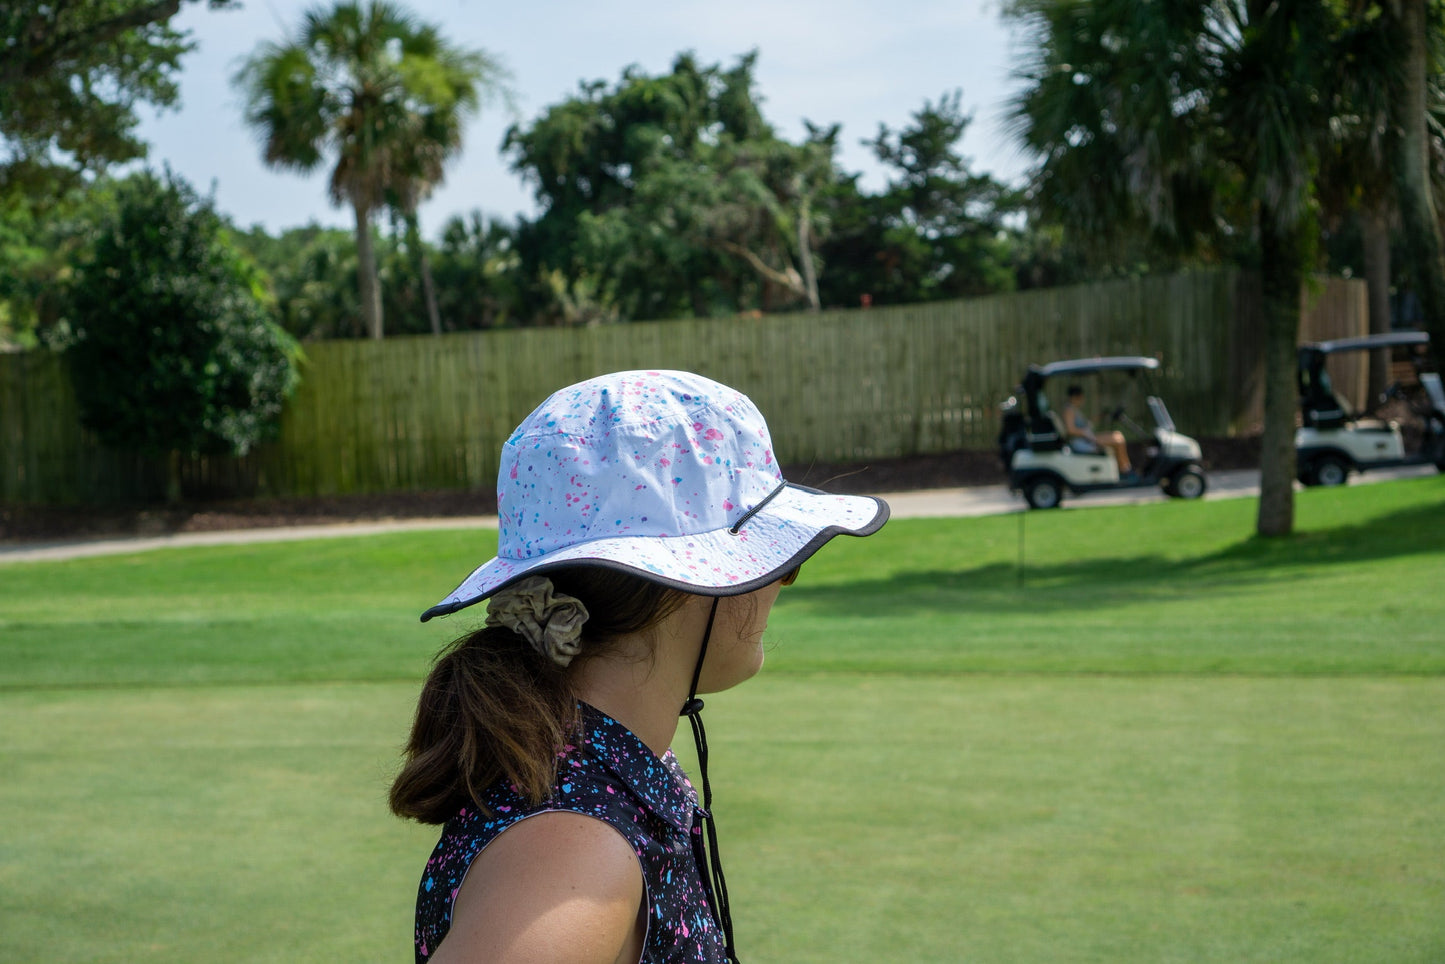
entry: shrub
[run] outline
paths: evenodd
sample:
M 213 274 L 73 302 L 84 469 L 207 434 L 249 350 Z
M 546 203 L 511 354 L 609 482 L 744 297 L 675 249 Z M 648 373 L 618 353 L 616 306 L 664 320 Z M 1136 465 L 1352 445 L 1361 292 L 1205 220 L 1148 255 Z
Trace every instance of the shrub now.
M 297 383 L 298 346 L 271 318 L 256 274 L 231 243 L 226 226 L 209 199 L 201 199 L 184 181 L 167 171 L 164 177 L 143 173 L 122 184 L 114 213 L 100 226 L 90 258 L 79 266 L 69 294 L 68 312 L 76 339 L 66 352 L 84 424 L 107 446 L 170 459 L 169 499 L 179 499 L 178 474 L 180 455 L 228 453 L 242 455 L 273 431 L 285 398 Z

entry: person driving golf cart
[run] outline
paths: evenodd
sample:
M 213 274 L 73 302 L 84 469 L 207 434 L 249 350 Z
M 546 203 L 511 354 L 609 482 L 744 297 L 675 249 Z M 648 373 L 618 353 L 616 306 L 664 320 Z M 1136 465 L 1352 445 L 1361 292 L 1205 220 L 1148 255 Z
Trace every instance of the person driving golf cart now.
M 1122 481 L 1131 481 L 1136 477 L 1131 467 L 1126 440 L 1121 432 L 1114 430 L 1100 432 L 1095 430 L 1092 423 L 1083 412 L 1084 389 L 1081 385 L 1073 384 L 1068 386 L 1066 393 L 1067 399 L 1062 416 L 1070 447 L 1076 452 L 1086 454 L 1107 451 L 1113 455 Z
M 1157 487 L 1172 498 L 1192 499 L 1202 497 L 1207 485 L 1197 441 L 1177 431 L 1162 399 L 1148 390 L 1148 375 L 1160 369 L 1159 359 L 1140 356 L 1118 356 L 1067 360 L 1029 367 L 1015 394 L 1001 405 L 1000 457 L 1008 471 L 1009 489 L 1021 492 L 1032 509 L 1057 508 L 1068 491 L 1078 494 L 1113 489 Z M 1110 422 L 1130 430 L 1146 449 L 1142 470 L 1133 472 L 1122 431 L 1095 432 L 1083 410 L 1081 385 L 1071 384 L 1063 412 L 1053 410 L 1044 386 L 1053 377 L 1084 378 L 1103 375 L 1126 381 L 1119 403 L 1107 410 Z M 1128 415 L 1126 401 L 1141 387 L 1153 430 L 1145 428 Z
M 1295 437 L 1297 476 L 1305 486 L 1332 486 L 1344 484 L 1350 473 L 1390 467 L 1430 464 L 1445 472 L 1445 393 L 1439 371 L 1429 371 L 1422 353 L 1430 342 L 1426 332 L 1406 331 L 1345 338 L 1301 345 L 1298 350 L 1298 382 L 1302 421 Z M 1408 354 L 1416 385 L 1391 384 L 1381 396 L 1360 407 L 1352 403 L 1350 390 L 1339 390 L 1328 366 L 1330 359 L 1396 353 Z M 1340 366 L 1335 374 L 1348 374 L 1349 366 Z

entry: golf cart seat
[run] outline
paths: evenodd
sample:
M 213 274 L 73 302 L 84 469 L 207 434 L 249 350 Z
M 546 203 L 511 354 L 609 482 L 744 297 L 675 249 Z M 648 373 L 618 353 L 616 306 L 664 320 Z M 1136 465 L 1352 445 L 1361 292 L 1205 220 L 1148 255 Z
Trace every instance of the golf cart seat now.
M 1039 395 L 1037 401 L 1039 409 L 1029 421 L 1027 436 L 1028 447 L 1035 451 L 1050 451 L 1064 448 L 1068 437 L 1062 419 L 1049 405 L 1046 397 Z
M 1392 432 L 1398 429 L 1397 423 L 1373 417 L 1364 412 L 1356 412 L 1345 399 L 1336 392 L 1335 397 L 1336 404 L 1343 414 L 1343 424 L 1357 432 Z
M 1348 412 L 1342 401 L 1331 392 L 1327 395 L 1314 393 L 1303 402 L 1301 415 L 1305 427 L 1323 429 L 1340 428 L 1350 421 Z

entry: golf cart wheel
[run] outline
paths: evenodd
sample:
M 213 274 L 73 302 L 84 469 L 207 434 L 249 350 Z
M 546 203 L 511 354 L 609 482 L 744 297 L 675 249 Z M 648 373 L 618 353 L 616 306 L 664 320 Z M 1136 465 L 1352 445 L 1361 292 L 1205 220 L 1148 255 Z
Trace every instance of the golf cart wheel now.
M 1207 488 L 1207 483 L 1205 475 L 1198 467 L 1188 466 L 1176 472 L 1169 480 L 1165 488 L 1167 494 L 1175 498 L 1188 499 L 1198 499 L 1204 494 Z
M 1348 476 L 1349 468 L 1344 460 L 1336 456 L 1323 456 L 1315 460 L 1311 473 L 1317 486 L 1332 487 L 1345 484 Z
M 1041 477 L 1029 481 L 1024 487 L 1024 496 L 1030 507 L 1034 509 L 1052 509 L 1060 506 L 1063 494 L 1061 485 L 1057 480 L 1047 477 Z

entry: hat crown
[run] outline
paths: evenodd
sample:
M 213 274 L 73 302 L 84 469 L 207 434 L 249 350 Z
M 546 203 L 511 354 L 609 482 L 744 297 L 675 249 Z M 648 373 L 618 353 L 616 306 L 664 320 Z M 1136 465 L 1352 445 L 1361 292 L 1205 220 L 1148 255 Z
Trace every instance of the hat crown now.
M 618 537 L 676 537 L 728 528 L 783 482 L 766 425 L 756 406 L 742 393 L 695 374 L 671 371 L 629 371 L 598 377 L 556 392 L 526 419 L 504 445 L 499 474 L 499 558 L 522 560 L 595 539 Z

